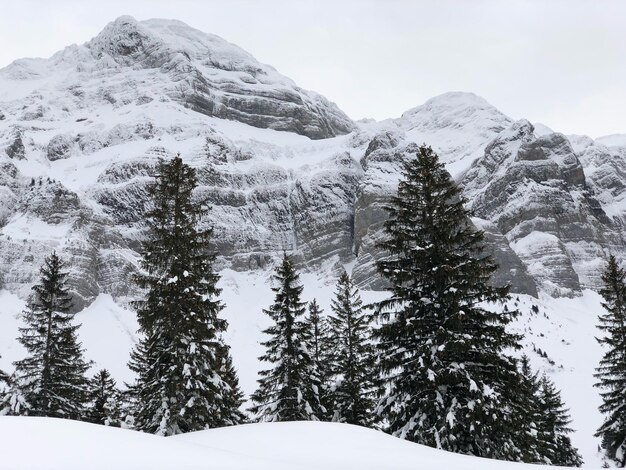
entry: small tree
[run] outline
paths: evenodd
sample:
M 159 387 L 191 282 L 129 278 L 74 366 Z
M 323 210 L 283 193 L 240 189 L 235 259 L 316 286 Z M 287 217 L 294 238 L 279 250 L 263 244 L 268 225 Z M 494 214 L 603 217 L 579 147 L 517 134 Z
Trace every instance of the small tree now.
M 74 314 L 70 313 L 71 299 L 67 285 L 67 273 L 63 270 L 64 264 L 55 252 L 45 259 L 41 272 L 40 282 L 33 287 L 33 298 L 22 315 L 26 326 L 19 328 L 20 336 L 18 340 L 25 348 L 28 354 L 25 358 L 15 363 L 15 375 L 14 386 L 17 392 L 12 399 L 14 413 L 18 414 L 75 419 L 82 419 L 87 398 L 87 379 L 85 374 L 89 366 L 83 358 L 83 350 L 77 338 L 77 331 L 80 325 L 73 325 Z
M 290 257 L 285 254 L 273 278 L 276 285 L 272 289 L 275 294 L 274 304 L 264 311 L 272 320 L 273 324 L 263 332 L 269 337 L 262 345 L 266 347 L 266 353 L 258 359 L 269 364 L 271 368 L 261 371 L 257 389 L 251 398 L 254 404 L 250 409 L 258 421 L 280 421 L 319 420 L 323 415 L 319 399 L 319 379 L 316 375 L 310 352 L 307 347 L 310 343 L 311 334 L 303 317 L 306 310 L 305 303 L 301 301 L 302 287 Z
M 204 202 L 195 200 L 194 195 L 198 183 L 195 170 L 187 165 L 178 156 L 167 162 L 159 161 L 156 182 L 148 188 L 153 208 L 147 213 L 148 230 L 143 249 L 143 274 L 137 278 L 138 285 L 147 290 L 145 299 L 135 303 L 142 339 L 132 353 L 130 367 L 138 376 L 136 384 L 131 387 L 137 407 L 134 413 L 134 427 L 139 430 L 162 435 L 177 434 L 226 425 L 223 407 L 230 388 L 220 371 L 221 355 L 229 353 L 222 348 L 221 334 L 226 330 L 227 322 L 218 316 L 224 306 L 218 299 L 221 290 L 216 287 L 219 278 L 213 269 L 214 256 L 207 249 L 212 239 L 212 229 L 200 229 L 200 221 L 209 212 Z
M 348 274 L 344 270 L 338 281 L 334 298 L 332 302 L 332 314 L 329 319 L 332 342 L 333 359 L 331 369 L 335 378 L 335 383 L 333 395 L 333 421 L 364 426 L 372 426 L 375 421 L 375 416 L 373 412 L 375 404 L 375 385 L 374 352 L 371 340 L 370 319 L 363 306 L 358 290 L 353 284 Z
M 574 448 L 568 435 L 573 431 L 569 427 L 570 421 L 569 413 L 564 405 L 559 392 L 551 381 L 545 375 L 540 379 L 537 401 L 540 419 L 538 421 L 538 433 L 537 437 L 540 453 L 547 463 L 552 465 L 581 467 L 583 461 L 576 448 Z
M 519 430 L 517 444 L 520 451 L 520 460 L 527 463 L 550 463 L 542 455 L 543 451 L 538 440 L 538 425 L 543 419 L 538 408 L 539 381 L 538 374 L 531 369 L 529 359 L 526 355 L 523 355 L 520 362 L 520 368 L 518 382 L 515 388 L 515 399 L 513 406 L 515 410 L 516 420 L 516 424 Z
M 244 395 L 239 385 L 239 379 L 230 354 L 229 348 L 226 344 L 222 343 L 218 351 L 217 361 L 219 374 L 227 385 L 227 388 L 222 397 L 219 410 L 220 420 L 224 426 L 242 424 L 247 421 L 246 415 L 240 410 L 244 402 Z
M 600 437 L 604 448 L 608 457 L 616 461 L 621 466 L 626 465 L 626 396 L 624 392 L 626 388 L 626 287 L 625 282 L 626 274 L 624 270 L 618 266 L 616 258 L 611 255 L 605 271 L 602 276 L 603 286 L 600 292 L 604 300 L 602 304 L 607 313 L 599 316 L 600 323 L 598 327 L 605 334 L 598 341 L 606 349 L 594 376 L 599 380 L 596 386 L 602 389 L 601 396 L 603 401 L 599 410 L 606 415 L 603 423 L 597 431 L 596 436 Z
M 308 347 L 313 363 L 314 373 L 318 378 L 320 387 L 319 392 L 319 397 L 322 415 L 319 419 L 328 420 L 332 420 L 332 411 L 333 407 L 332 403 L 330 361 L 331 361 L 331 349 L 332 347 L 329 335 L 329 327 L 327 319 L 322 316 L 323 312 L 315 299 L 313 299 L 308 306 L 307 328 L 310 336 L 310 343 Z
M 405 162 L 402 181 L 388 209 L 390 217 L 385 224 L 385 238 L 380 245 L 385 255 L 377 266 L 390 285 L 390 296 L 375 306 L 382 324 L 376 334 L 379 341 L 381 373 L 385 395 L 379 403 L 378 410 L 390 433 L 416 442 L 451 451 L 507 460 L 518 460 L 521 454 L 516 444 L 517 430 L 515 425 L 513 387 L 517 379 L 516 362 L 504 351 L 519 348 L 520 337 L 507 332 L 505 328 L 517 312 L 501 312 L 484 307 L 489 303 L 501 302 L 508 298 L 508 288 L 491 286 L 489 280 L 498 267 L 485 252 L 484 235 L 472 225 L 460 190 L 430 147 L 415 148 L 415 157 Z
M 107 369 L 102 369 L 90 380 L 89 389 L 89 403 L 86 415 L 86 420 L 92 423 L 118 427 L 121 427 L 121 393 L 116 387 L 116 383 L 109 373 Z

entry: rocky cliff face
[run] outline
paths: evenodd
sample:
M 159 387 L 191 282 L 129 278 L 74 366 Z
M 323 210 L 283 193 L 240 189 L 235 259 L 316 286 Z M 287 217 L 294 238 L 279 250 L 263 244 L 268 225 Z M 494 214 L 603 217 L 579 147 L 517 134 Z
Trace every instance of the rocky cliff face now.
M 0 271 L 5 287 L 27 297 L 43 257 L 57 249 L 71 266 L 71 282 L 77 309 L 84 307 L 100 292 L 110 293 L 122 303 L 137 294 L 129 277 L 136 271 L 146 200 L 146 185 L 152 180 L 157 159 L 179 154 L 199 171 L 199 196 L 211 200 L 211 217 L 219 266 L 243 271 L 268 269 L 285 250 L 296 255 L 301 267 L 329 277 L 348 265 L 360 286 L 378 288 L 383 285 L 375 273 L 375 261 L 381 254 L 376 248 L 386 216 L 384 205 L 397 186 L 403 159 L 410 158 L 417 144 L 428 143 L 438 152 L 451 173 L 463 187 L 475 216 L 474 225 L 485 231 L 489 248 L 502 267 L 493 282 L 511 284 L 514 292 L 571 296 L 598 284 L 600 270 L 609 251 L 625 256 L 622 228 L 626 220 L 626 148 L 615 138 L 602 142 L 579 136 L 566 137 L 544 128 L 538 133 L 528 121 L 514 122 L 479 97 L 466 93 L 450 93 L 434 98 L 396 119 L 380 123 L 353 123 L 336 106 L 314 93 L 305 91 L 232 44 L 174 21 L 154 20 L 140 22 L 122 16 L 86 45 L 69 47 L 49 59 L 23 59 L 0 71 Z
M 493 222 L 507 239 L 514 252 L 522 259 L 530 274 L 545 291 L 552 295 L 573 295 L 583 288 L 596 288 L 599 284 L 599 272 L 602 268 L 607 253 L 623 251 L 624 241 L 615 221 L 609 218 L 596 197 L 596 191 L 587 184 L 584 168 L 567 138 L 561 134 L 553 133 L 538 137 L 533 134 L 533 126 L 526 121 L 519 121 L 504 131 L 486 147 L 483 157 L 475 162 L 464 177 L 462 183 L 469 198 L 471 207 L 477 216 Z

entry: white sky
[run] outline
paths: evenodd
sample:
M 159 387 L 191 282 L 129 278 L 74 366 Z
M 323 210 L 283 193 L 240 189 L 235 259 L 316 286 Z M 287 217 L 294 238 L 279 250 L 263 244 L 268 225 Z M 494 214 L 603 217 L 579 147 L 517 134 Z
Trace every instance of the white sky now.
M 238 45 L 294 80 L 298 85 L 321 93 L 337 103 L 352 118 L 372 117 L 378 119 L 394 117 L 434 96 L 447 91 L 471 91 L 485 98 L 508 116 L 541 122 L 561 132 L 587 134 L 593 137 L 614 133 L 626 133 L 626 0 L 435 0 L 429 1 L 371 0 L 266 1 L 218 0 L 0 0 L 0 68 L 20 57 L 47 57 L 71 43 L 83 43 L 98 33 L 110 21 L 126 13 L 140 20 L 151 18 L 176 18 L 204 31 L 214 33 Z

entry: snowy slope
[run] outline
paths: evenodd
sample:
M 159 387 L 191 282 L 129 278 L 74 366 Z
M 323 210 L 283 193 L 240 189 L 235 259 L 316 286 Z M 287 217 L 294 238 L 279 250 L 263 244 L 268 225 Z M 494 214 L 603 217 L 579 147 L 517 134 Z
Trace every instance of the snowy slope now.
M 0 468 L 8 470 L 144 470 L 178 469 L 265 470 L 379 470 L 384 469 L 405 470 L 438 470 L 445 469 L 468 470 L 528 470 L 542 467 L 484 459 L 450 453 L 407 442 L 373 430 L 344 424 L 311 422 L 273 423 L 252 424 L 192 433 L 168 438 L 84 423 L 45 418 L 0 417 L 0 440 L 4 447 Z

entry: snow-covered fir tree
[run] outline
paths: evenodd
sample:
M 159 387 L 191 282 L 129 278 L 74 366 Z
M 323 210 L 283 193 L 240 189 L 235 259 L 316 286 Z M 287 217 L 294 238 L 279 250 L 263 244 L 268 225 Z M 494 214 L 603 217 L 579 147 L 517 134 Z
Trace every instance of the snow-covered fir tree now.
M 377 408 L 389 433 L 419 443 L 451 451 L 499 459 L 516 460 L 520 458 L 513 409 L 513 388 L 518 376 L 515 362 L 504 350 L 519 348 L 519 336 L 507 332 L 505 328 L 517 312 L 496 312 L 487 308 L 484 302 L 500 302 L 507 298 L 508 287 L 493 287 L 488 281 L 498 267 L 485 252 L 483 234 L 472 225 L 461 192 L 430 147 L 414 147 L 415 156 L 404 163 L 403 178 L 388 208 L 389 218 L 385 225 L 386 236 L 380 245 L 386 255 L 378 264 L 379 271 L 389 283 L 390 297 L 376 304 L 376 311 L 382 323 L 376 332 L 380 349 L 380 363 L 384 395 Z
M 545 375 L 539 378 L 538 373 L 532 371 L 530 366 L 528 357 L 524 355 L 520 362 L 520 380 L 515 388 L 517 420 L 517 426 L 519 430 L 517 442 L 521 452 L 520 460 L 527 463 L 543 464 L 565 466 L 578 466 L 582 465 L 582 459 L 572 444 L 569 435 L 572 431 L 568 426 L 570 421 L 568 411 L 561 400 L 560 393 L 549 379 Z
M 218 351 L 218 369 L 220 377 L 224 380 L 228 387 L 224 392 L 221 398 L 220 405 L 220 414 L 224 420 L 224 425 L 234 425 L 246 423 L 247 419 L 241 408 L 244 402 L 244 395 L 239 384 L 239 379 L 230 354 L 230 348 L 222 341 Z
M 55 252 L 46 258 L 40 271 L 41 275 L 40 280 L 33 288 L 33 296 L 23 314 L 24 326 L 19 329 L 20 335 L 17 339 L 27 351 L 27 357 L 14 363 L 15 371 L 12 382 L 11 413 L 16 414 L 74 419 L 83 419 L 87 397 L 88 380 L 85 374 L 89 366 L 83 357 L 83 348 L 77 337 L 78 324 L 74 324 L 74 313 L 71 313 L 72 302 L 67 283 L 68 273 L 64 271 L 65 265 Z
M 537 428 L 541 418 L 538 405 L 539 383 L 539 379 L 538 374 L 531 369 L 529 358 L 524 354 L 519 362 L 519 371 L 518 382 L 515 388 L 515 400 L 512 405 L 515 411 L 516 417 L 516 425 L 518 429 L 518 434 L 516 442 L 520 450 L 520 460 L 527 463 L 548 463 L 541 455 L 540 447 L 538 441 L 538 433 Z
M 8 387 L 9 383 L 9 377 L 1 368 L 0 371 L 0 394 L 4 388 L 4 387 Z
M 366 312 L 358 291 L 348 274 L 344 271 L 339 278 L 332 304 L 332 313 L 329 319 L 333 358 L 331 368 L 335 383 L 332 395 L 332 421 L 364 426 L 372 426 L 376 420 L 374 412 L 376 372 L 374 368 L 375 360 L 370 323 L 371 316 Z
M 121 392 L 117 389 L 115 380 L 111 376 L 107 369 L 102 369 L 89 381 L 88 403 L 85 418 L 85 420 L 96 424 L 119 427 L 121 424 Z
M 604 421 L 597 431 L 596 436 L 600 437 L 607 456 L 615 461 L 621 466 L 626 466 L 626 288 L 626 273 L 623 268 L 619 267 L 615 256 L 610 256 L 606 269 L 602 276 L 603 286 L 600 292 L 603 298 L 602 306 L 606 310 L 606 314 L 600 315 L 598 328 L 604 333 L 598 340 L 604 348 L 604 354 L 596 371 L 595 377 L 599 380 L 596 386 L 601 389 L 602 403 L 599 410 L 606 415 Z
M 138 285 L 146 290 L 145 298 L 135 303 L 142 339 L 131 355 L 130 368 L 137 373 L 137 382 L 130 389 L 135 392 L 136 409 L 133 416 L 135 429 L 162 435 L 171 435 L 221 426 L 229 424 L 237 410 L 224 410 L 224 398 L 230 391 L 229 383 L 220 374 L 221 354 L 229 354 L 222 349 L 221 334 L 227 329 L 226 321 L 219 316 L 223 306 L 219 300 L 218 277 L 213 268 L 214 255 L 208 250 L 212 240 L 212 230 L 200 228 L 201 219 L 208 213 L 207 205 L 193 196 L 197 185 L 196 170 L 185 164 L 179 156 L 168 161 L 159 161 L 156 182 L 148 188 L 153 208 L 147 213 L 147 234 L 143 248 L 142 273 L 137 279 Z
M 275 285 L 272 290 L 275 294 L 274 303 L 264 311 L 274 323 L 263 332 L 269 338 L 261 344 L 266 347 L 266 352 L 259 359 L 271 367 L 261 371 L 257 389 L 251 398 L 254 405 L 249 409 L 258 421 L 279 421 L 320 420 L 324 415 L 319 398 L 319 382 L 308 346 L 311 340 L 311 334 L 305 319 L 306 305 L 301 299 L 303 289 L 291 258 L 285 254 L 273 277 Z
M 537 438 L 540 455 L 545 462 L 551 465 L 580 467 L 583 463 L 580 455 L 577 450 L 572 444 L 569 435 L 573 430 L 569 427 L 570 422 L 569 411 L 565 407 L 560 394 L 551 380 L 545 374 L 539 381 L 537 397 L 537 404 L 539 415 L 537 423 Z
M 310 343 L 308 348 L 310 352 L 315 373 L 319 381 L 319 398 L 323 413 L 320 417 L 321 420 L 332 420 L 332 403 L 330 362 L 331 360 L 331 347 L 329 333 L 329 327 L 327 319 L 323 316 L 323 312 L 315 298 L 308 305 L 308 315 L 306 320 L 310 336 Z

